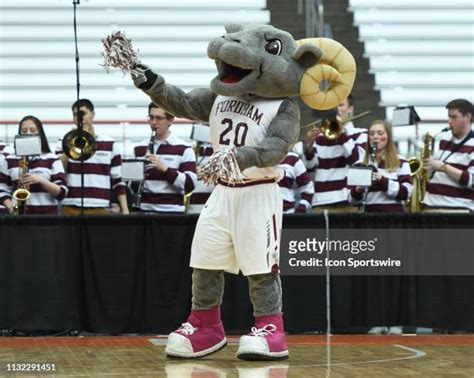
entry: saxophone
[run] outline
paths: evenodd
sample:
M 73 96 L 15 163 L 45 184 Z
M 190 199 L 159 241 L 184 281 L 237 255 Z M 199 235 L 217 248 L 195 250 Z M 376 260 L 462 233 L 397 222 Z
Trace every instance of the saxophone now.
M 419 212 L 422 208 L 422 202 L 425 194 L 428 181 L 428 172 L 423 165 L 424 160 L 432 156 L 435 136 L 434 134 L 427 132 L 423 138 L 423 145 L 419 157 L 411 157 L 408 161 L 410 167 L 413 184 L 413 190 L 412 195 L 408 202 L 408 206 L 411 212 Z
M 27 208 L 26 203 L 31 194 L 29 190 L 28 190 L 26 186 L 19 186 L 13 193 L 13 197 L 16 201 L 16 205 L 14 207 L 14 214 L 18 215 L 22 215 L 26 213 Z M 29 167 L 29 162 L 27 156 L 22 156 L 19 161 L 19 178 L 27 173 L 28 173 Z

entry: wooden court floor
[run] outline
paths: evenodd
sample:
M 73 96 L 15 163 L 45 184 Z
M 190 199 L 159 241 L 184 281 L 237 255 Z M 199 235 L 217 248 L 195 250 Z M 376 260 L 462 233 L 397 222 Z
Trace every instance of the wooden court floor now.
M 329 337 L 312 335 L 297 336 L 293 335 L 288 337 L 290 356 L 288 360 L 277 362 L 250 362 L 237 360 L 236 355 L 238 337 L 231 337 L 226 348 L 208 357 L 196 360 L 167 359 L 163 353 L 166 338 L 153 336 L 107 337 L 98 336 L 86 337 L 0 337 L 0 377 L 18 376 L 24 377 L 31 376 L 78 377 L 95 376 L 118 377 L 218 378 L 223 377 L 257 378 L 310 377 L 403 377 L 407 376 L 454 377 L 474 377 L 474 335 L 382 336 L 353 335 L 349 336 L 338 335 Z

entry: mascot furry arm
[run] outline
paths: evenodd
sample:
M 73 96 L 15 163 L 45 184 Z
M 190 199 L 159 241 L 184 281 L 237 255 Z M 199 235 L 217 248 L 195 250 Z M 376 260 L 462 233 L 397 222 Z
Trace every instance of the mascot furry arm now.
M 292 97 L 298 95 L 311 107 L 317 109 L 329 109 L 335 107 L 347 97 L 351 90 L 355 77 L 355 63 L 351 54 L 341 45 L 333 40 L 321 38 L 295 41 L 290 34 L 269 25 L 227 25 L 226 34 L 209 42 L 207 52 L 209 57 L 215 61 L 218 74 L 210 83 L 210 88 L 195 89 L 187 93 L 176 87 L 165 82 L 165 79 L 137 61 L 128 63 L 135 85 L 148 94 L 152 101 L 170 113 L 183 118 L 208 122 L 211 110 L 217 95 L 228 96 L 257 96 L 263 99 L 278 99 L 282 101 L 277 113 L 270 124 L 265 138 L 256 145 L 239 147 L 233 150 L 238 166 L 242 172 L 249 167 L 270 167 L 280 163 L 297 140 L 300 124 L 300 114 L 298 105 Z M 320 90 L 321 81 L 329 82 L 329 87 L 324 91 Z M 109 45 L 115 44 L 110 36 Z

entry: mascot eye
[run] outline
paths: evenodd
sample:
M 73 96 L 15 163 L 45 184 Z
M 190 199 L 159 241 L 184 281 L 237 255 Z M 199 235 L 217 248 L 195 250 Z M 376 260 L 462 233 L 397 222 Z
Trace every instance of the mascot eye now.
M 275 55 L 280 55 L 280 54 L 282 50 L 282 45 L 281 41 L 277 39 L 272 39 L 274 40 L 269 41 L 267 45 L 265 46 L 265 50 L 269 53 Z

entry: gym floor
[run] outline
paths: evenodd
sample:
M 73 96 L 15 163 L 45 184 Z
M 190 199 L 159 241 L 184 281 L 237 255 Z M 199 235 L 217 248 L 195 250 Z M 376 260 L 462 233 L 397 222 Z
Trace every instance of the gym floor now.
M 228 346 L 215 354 L 195 360 L 168 359 L 163 352 L 167 337 L 153 336 L 127 336 L 47 337 L 0 337 L 0 376 L 56 376 L 69 377 L 102 376 L 133 377 L 168 377 L 172 378 L 199 377 L 279 378 L 288 377 L 391 377 L 416 375 L 427 376 L 474 377 L 474 335 L 441 335 L 418 336 L 410 335 L 396 336 L 338 335 L 329 337 L 318 335 L 289 335 L 290 359 L 282 361 L 256 362 L 238 360 L 235 356 L 239 337 L 229 337 Z

